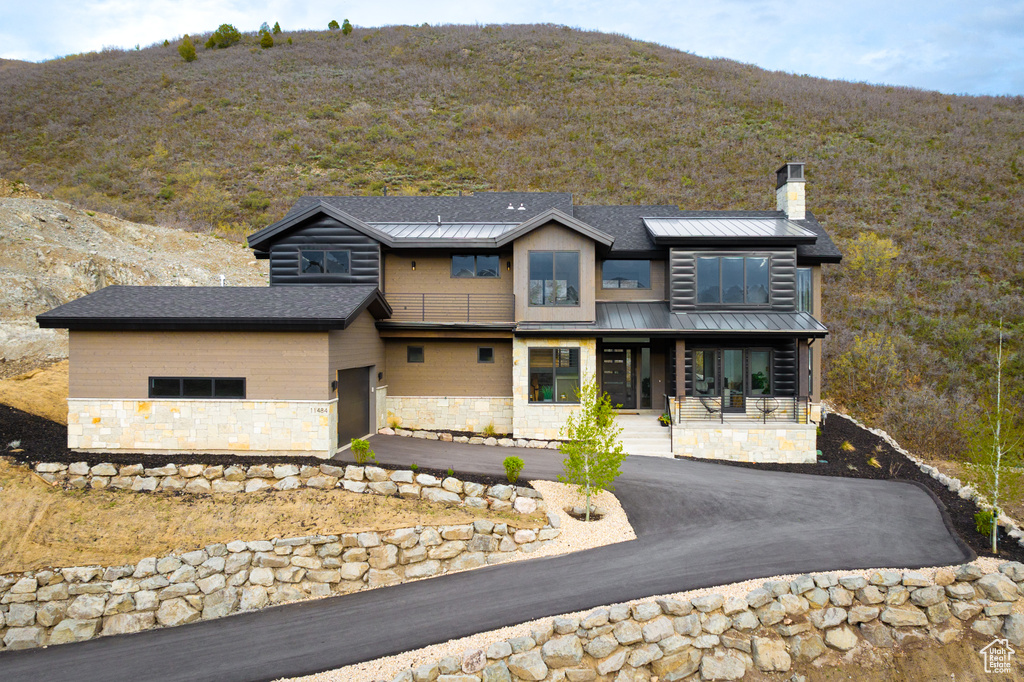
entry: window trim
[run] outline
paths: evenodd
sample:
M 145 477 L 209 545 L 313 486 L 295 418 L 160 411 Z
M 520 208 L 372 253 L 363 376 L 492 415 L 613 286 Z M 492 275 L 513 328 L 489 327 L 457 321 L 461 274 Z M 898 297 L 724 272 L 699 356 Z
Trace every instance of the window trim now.
M 494 364 L 495 360 L 494 347 L 492 346 L 477 346 L 477 364 Z M 482 359 L 482 352 L 487 349 L 490 353 L 490 359 Z
M 450 262 L 450 279 L 501 279 L 501 254 L 483 254 L 477 253 L 475 254 L 452 254 Z M 474 274 L 471 276 L 460 277 L 455 275 L 454 270 L 454 258 L 459 256 L 466 257 L 472 256 L 474 260 Z M 497 265 L 494 276 L 484 275 L 478 274 L 479 270 L 477 263 L 477 259 L 481 257 L 489 257 L 497 259 Z
M 303 245 L 298 248 L 297 259 L 297 268 L 299 276 L 304 277 L 312 277 L 319 278 L 352 276 L 352 249 L 338 248 L 327 246 Z M 303 271 L 303 253 L 317 251 L 324 253 L 325 266 L 326 264 L 326 252 L 342 252 L 347 254 L 348 267 L 346 272 L 342 273 L 330 272 L 317 273 Z
M 211 377 L 179 376 L 149 376 L 148 381 L 148 398 L 156 400 L 247 400 L 247 381 L 245 377 Z M 210 382 L 210 396 L 184 396 L 184 380 L 202 380 Z M 242 396 L 216 396 L 217 381 L 242 381 Z M 177 396 L 159 395 L 154 395 L 154 383 L 157 380 L 169 381 L 174 380 L 178 381 L 179 387 Z
M 652 288 L 651 263 L 651 259 L 606 259 L 601 261 L 601 270 L 600 287 L 602 290 L 615 291 L 650 291 Z M 647 287 L 605 287 L 605 273 L 604 269 L 607 262 L 643 262 L 647 263 Z
M 554 390 L 557 376 L 555 361 L 556 352 L 561 350 L 576 351 L 576 383 L 578 391 L 582 378 L 582 354 L 580 346 L 559 346 L 553 347 L 536 346 L 527 348 L 527 389 L 528 405 L 580 405 L 578 396 L 574 395 L 571 400 L 559 400 L 557 394 Z M 531 360 L 534 352 L 550 352 L 551 359 L 552 397 L 551 401 L 539 400 L 534 400 L 531 394 L 530 377 L 532 366 Z
M 527 290 L 526 295 L 528 307 L 547 308 L 560 307 L 558 308 L 578 307 L 582 306 L 583 293 L 582 270 L 582 259 L 580 250 L 564 249 L 558 250 L 548 249 L 528 250 L 526 267 L 527 271 Z M 534 280 L 531 275 L 531 261 L 534 253 L 552 253 L 552 281 L 557 281 L 557 274 L 556 265 L 557 261 L 556 254 L 563 253 L 571 253 L 576 255 L 576 278 L 578 285 L 576 303 L 561 303 L 557 302 L 536 304 L 532 302 L 530 294 L 530 283 L 543 280 Z
M 407 345 L 407 364 L 421 364 L 425 363 L 425 347 L 421 345 Z M 413 353 L 417 348 L 419 352 L 419 360 L 413 359 Z
M 745 309 L 758 309 L 771 308 L 773 303 L 772 286 L 773 256 L 769 253 L 745 252 L 741 253 L 717 252 L 695 252 L 694 257 L 694 302 L 697 307 L 711 307 Z M 728 303 L 722 302 L 723 289 L 722 284 L 722 265 L 720 261 L 724 258 L 739 258 L 743 260 L 743 287 L 744 303 Z M 752 258 L 765 259 L 767 263 L 768 275 L 768 300 L 764 303 L 746 303 L 747 291 L 747 260 Z M 715 302 L 699 302 L 700 283 L 698 273 L 698 261 L 703 258 L 714 258 L 718 260 L 718 280 L 719 300 Z

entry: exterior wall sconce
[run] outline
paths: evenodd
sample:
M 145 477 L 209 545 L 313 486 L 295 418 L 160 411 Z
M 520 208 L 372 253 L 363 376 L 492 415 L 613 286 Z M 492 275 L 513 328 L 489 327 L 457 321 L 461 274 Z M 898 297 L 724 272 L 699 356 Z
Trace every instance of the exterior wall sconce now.
M 378 381 L 382 380 L 383 378 L 384 373 L 381 371 L 380 370 L 377 374 L 377 377 Z
M 411 261 L 411 268 L 414 272 L 416 269 L 416 263 L 415 261 Z
M 511 261 L 507 261 L 507 271 L 511 271 Z
M 332 392 L 336 392 L 338 385 L 338 381 L 334 379 L 331 383 L 331 388 Z

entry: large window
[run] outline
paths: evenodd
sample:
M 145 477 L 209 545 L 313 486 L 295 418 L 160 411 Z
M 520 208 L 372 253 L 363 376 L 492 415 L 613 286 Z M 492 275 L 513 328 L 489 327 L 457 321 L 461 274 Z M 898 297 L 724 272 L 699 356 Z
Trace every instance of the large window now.
M 349 274 L 350 268 L 350 254 L 349 250 L 302 249 L 300 253 L 300 273 L 305 274 Z
M 763 349 L 694 349 L 693 354 L 693 394 L 697 396 L 723 396 L 744 395 L 756 397 L 774 395 L 772 350 Z
M 732 256 L 697 257 L 697 304 L 755 305 L 767 305 L 770 299 L 770 261 L 768 257 L 761 256 L 736 257 Z
M 244 399 L 246 395 L 245 378 L 172 377 L 149 377 L 149 398 L 205 398 L 228 399 Z
M 797 277 L 796 282 L 796 310 L 811 313 L 813 314 L 813 295 L 812 272 L 811 268 L 797 268 L 796 273 Z
M 605 260 L 602 265 L 602 288 L 609 289 L 650 289 L 650 260 Z
M 455 278 L 499 278 L 499 256 L 495 255 L 452 255 L 451 276 Z
M 579 375 L 579 348 L 530 348 L 529 353 L 529 402 L 552 403 L 578 403 Z
M 579 305 L 579 251 L 537 251 L 529 253 L 529 305 L 534 306 L 554 306 L 565 305 L 574 306 Z

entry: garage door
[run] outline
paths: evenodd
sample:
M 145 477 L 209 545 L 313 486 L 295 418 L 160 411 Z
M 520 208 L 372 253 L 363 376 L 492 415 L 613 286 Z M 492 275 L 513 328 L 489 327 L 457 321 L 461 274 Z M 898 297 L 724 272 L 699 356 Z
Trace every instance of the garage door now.
M 351 438 L 361 438 L 371 432 L 370 421 L 370 393 L 369 389 L 370 367 L 342 370 L 338 371 L 338 439 L 339 447 L 349 445 Z

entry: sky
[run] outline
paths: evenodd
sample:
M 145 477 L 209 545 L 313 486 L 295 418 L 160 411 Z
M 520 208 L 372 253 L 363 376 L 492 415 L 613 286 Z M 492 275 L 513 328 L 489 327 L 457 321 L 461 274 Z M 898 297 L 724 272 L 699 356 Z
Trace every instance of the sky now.
M 843 80 L 914 87 L 952 94 L 993 95 L 1024 95 L 1024 0 L 640 0 L 517 0 L 434 0 L 394 0 L 356 4 L 278 0 L 41 0 L 32 2 L 0 0 L 0 58 L 36 61 L 109 47 L 144 46 L 190 33 L 208 32 L 227 22 L 244 31 L 256 31 L 262 22 L 279 22 L 284 30 L 325 29 L 329 21 L 348 18 L 357 28 L 401 24 L 498 24 L 549 23 L 622 34 L 704 56 L 727 58 L 773 70 Z

